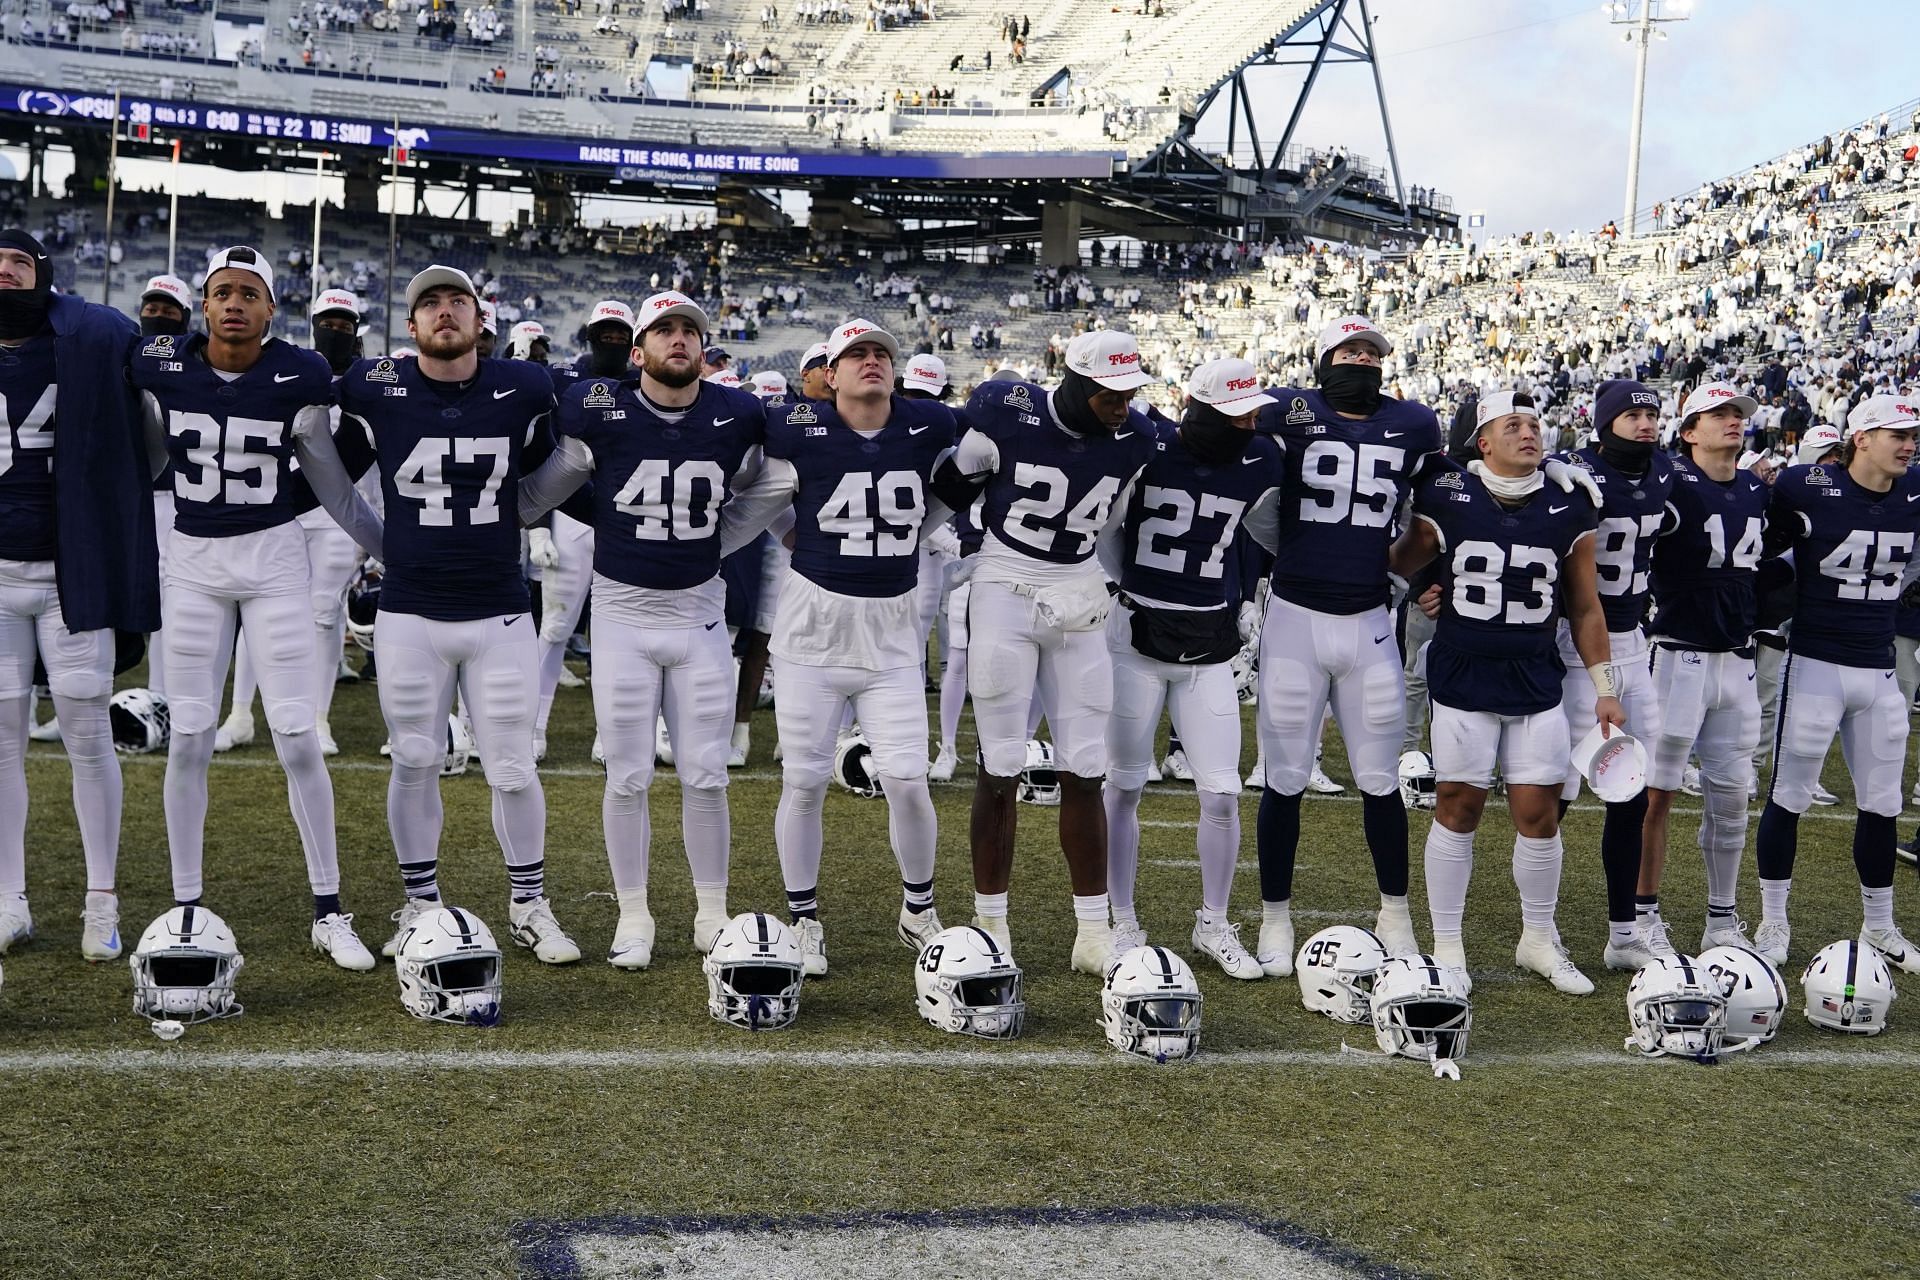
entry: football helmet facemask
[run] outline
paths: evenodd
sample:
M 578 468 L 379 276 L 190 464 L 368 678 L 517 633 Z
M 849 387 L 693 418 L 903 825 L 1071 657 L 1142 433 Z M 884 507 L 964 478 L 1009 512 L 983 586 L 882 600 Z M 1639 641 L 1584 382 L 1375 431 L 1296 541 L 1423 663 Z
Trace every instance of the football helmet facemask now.
M 836 744 L 832 775 L 834 782 L 857 796 L 872 798 L 880 795 L 882 790 L 878 774 L 874 767 L 871 745 L 862 733 L 854 732 L 840 736 Z
M 1437 802 L 1437 784 L 1435 767 L 1430 756 L 1425 751 L 1413 750 L 1402 753 L 1398 763 L 1399 788 L 1405 807 L 1409 809 L 1433 810 Z
M 424 912 L 402 936 L 394 958 L 402 1006 L 415 1017 L 464 1025 L 493 1026 L 500 1022 L 502 995 L 502 955 L 488 926 L 472 913 L 459 908 L 443 907 Z
M 1049 742 L 1034 740 L 1027 742 L 1025 762 L 1019 776 L 1016 796 L 1019 802 L 1040 806 L 1058 806 L 1061 802 L 1061 787 L 1057 775 L 1053 750 Z
M 785 922 L 764 913 L 742 913 L 722 927 L 702 965 L 708 980 L 710 1014 L 718 1021 L 751 1031 L 784 1029 L 793 1023 L 799 1010 L 802 981 L 802 951 L 797 935 Z
M 1019 1035 L 1024 1023 L 1023 974 L 1008 950 L 987 931 L 976 926 L 960 926 L 942 930 L 920 950 L 915 970 L 916 1006 L 923 1019 L 942 1031 L 991 1039 L 1010 1039 Z
M 1816 1026 L 1849 1034 L 1876 1035 L 1886 1027 L 1889 1008 L 1896 995 L 1889 969 L 1879 953 L 1853 939 L 1831 943 L 1817 953 L 1802 975 L 1805 1017 Z
M 1183 958 L 1160 946 L 1143 946 L 1132 949 L 1112 963 L 1105 974 L 1101 996 L 1101 1023 L 1109 1044 L 1122 1051 L 1160 1063 L 1190 1059 L 1198 1052 L 1201 1028 L 1202 1000 L 1193 972 Z
M 1304 1008 L 1323 1013 L 1340 1023 L 1361 1024 L 1371 1018 L 1371 1000 L 1376 972 L 1389 956 L 1382 942 L 1371 930 L 1349 925 L 1337 925 L 1320 930 L 1307 939 L 1296 954 L 1295 969 Z
M 379 610 L 382 587 L 382 574 L 369 564 L 363 563 L 350 583 L 346 601 L 346 630 L 356 645 L 366 652 L 373 652 L 376 615 Z
M 1691 955 L 1656 956 L 1633 975 L 1626 997 L 1631 1035 L 1625 1046 L 1647 1057 L 1670 1056 L 1690 1058 L 1700 1063 L 1712 1063 L 1718 1059 L 1726 1029 L 1726 1001 L 1720 979 Z
M 203 906 L 177 906 L 153 921 L 143 933 L 130 958 L 134 987 L 133 1006 L 136 1013 L 155 1022 L 168 1021 L 187 1024 L 239 1015 L 244 1011 L 235 996 L 235 979 L 244 962 L 232 932 L 221 918 Z
M 115 748 L 125 754 L 146 754 L 166 750 L 170 737 L 170 715 L 167 700 L 145 688 L 128 688 L 114 694 L 109 701 L 110 728 Z
M 1378 1047 L 1382 1052 L 1432 1063 L 1458 1060 L 1465 1055 L 1472 1021 L 1470 998 L 1461 976 L 1429 955 L 1390 957 L 1380 966 L 1372 989 L 1371 1012 Z
M 1756 1048 L 1774 1038 L 1783 1022 L 1788 997 L 1783 979 L 1771 962 L 1750 949 L 1736 946 L 1718 946 L 1701 953 L 1697 963 L 1718 979 L 1726 1004 L 1726 1029 L 1721 1051 L 1734 1052 Z

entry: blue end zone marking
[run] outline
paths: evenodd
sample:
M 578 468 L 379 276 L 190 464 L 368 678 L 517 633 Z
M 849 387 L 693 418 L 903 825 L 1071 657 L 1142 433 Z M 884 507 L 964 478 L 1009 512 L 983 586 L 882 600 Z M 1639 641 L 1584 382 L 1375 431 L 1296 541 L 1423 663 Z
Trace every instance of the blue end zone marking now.
M 532 1280 L 579 1280 L 583 1275 L 574 1256 L 573 1241 L 580 1236 L 631 1236 L 730 1232 L 821 1231 L 869 1226 L 974 1227 L 978 1226 L 1097 1225 L 1144 1223 L 1224 1222 L 1251 1228 L 1284 1245 L 1330 1263 L 1353 1269 L 1368 1280 L 1422 1280 L 1420 1274 L 1370 1259 L 1358 1251 L 1290 1224 L 1227 1206 L 1199 1205 L 1175 1207 L 1095 1208 L 1021 1208 L 859 1212 L 837 1215 L 606 1216 L 573 1220 L 534 1220 L 518 1225 L 511 1238 L 519 1256 L 519 1274 Z

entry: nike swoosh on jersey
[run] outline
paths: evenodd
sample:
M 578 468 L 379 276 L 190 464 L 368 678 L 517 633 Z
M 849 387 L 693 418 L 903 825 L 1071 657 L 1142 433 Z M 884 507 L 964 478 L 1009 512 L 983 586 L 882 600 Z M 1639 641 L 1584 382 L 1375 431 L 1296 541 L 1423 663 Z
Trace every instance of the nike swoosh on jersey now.
M 278 374 L 274 374 L 273 381 L 277 384 L 295 380 L 300 376 L 297 374 L 288 374 L 284 375 Z
M 722 426 L 730 423 L 735 420 L 732 416 L 727 418 L 713 419 L 713 426 Z
M 916 436 L 922 433 L 930 427 L 926 425 L 907 429 L 910 436 Z
M 1382 439 L 1391 439 L 1396 438 L 1407 433 L 1401 431 L 1396 432 L 1382 432 Z
M 717 620 L 716 622 L 711 622 L 705 625 L 704 630 L 711 631 L 718 625 Z
M 517 388 L 511 388 L 504 390 L 495 390 L 492 394 L 493 400 L 498 400 L 514 394 Z
M 1204 650 L 1201 653 L 1189 654 L 1182 653 L 1177 662 L 1184 663 L 1189 663 L 1194 662 L 1205 655 Z
M 514 624 L 515 619 L 511 617 L 503 618 L 503 625 L 510 627 Z
M 1908 495 L 1905 500 L 1911 503 L 1920 500 L 1920 494 Z
M 1375 638 L 1373 642 L 1377 645 L 1384 643 L 1390 638 L 1390 632 L 1389 635 L 1385 635 Z
M 1116 441 L 1130 438 L 1133 433 L 1132 431 L 1122 433 L 1118 433 L 1113 437 Z
M 1262 460 L 1258 457 L 1242 458 L 1242 465 L 1253 465 Z

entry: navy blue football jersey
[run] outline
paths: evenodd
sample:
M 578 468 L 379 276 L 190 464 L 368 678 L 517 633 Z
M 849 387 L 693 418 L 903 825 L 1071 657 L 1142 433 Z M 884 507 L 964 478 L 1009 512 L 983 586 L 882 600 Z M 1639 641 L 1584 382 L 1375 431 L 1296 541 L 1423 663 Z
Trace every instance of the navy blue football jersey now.
M 1273 438 L 1253 433 L 1242 456 L 1220 465 L 1201 461 L 1182 444 L 1176 425 L 1161 425 L 1155 453 L 1135 486 L 1124 518 L 1121 590 L 1146 601 L 1197 608 L 1215 608 L 1240 601 L 1239 561 L 1232 551 L 1244 516 L 1263 496 L 1283 483 L 1281 448 Z
M 797 472 L 791 568 L 813 584 L 843 596 L 898 597 L 918 586 L 920 534 L 931 474 L 939 455 L 954 444 L 956 425 L 952 411 L 937 403 L 895 396 L 886 426 L 869 438 L 849 428 L 828 402 L 795 405 L 775 414 L 766 429 L 766 457 L 786 460 Z
M 1646 474 L 1638 477 L 1617 469 L 1603 459 L 1597 448 L 1589 447 L 1565 455 L 1564 460 L 1587 470 L 1601 489 L 1602 503 L 1595 544 L 1596 583 L 1609 631 L 1624 632 L 1638 628 L 1645 619 L 1654 546 L 1666 516 L 1666 505 L 1675 480 L 1671 459 L 1657 451 L 1651 456 Z
M 1691 649 L 1722 653 L 1747 646 L 1758 623 L 1756 566 L 1761 558 L 1770 488 L 1750 471 L 1738 470 L 1730 483 L 1717 482 L 1685 458 L 1674 461 L 1667 522 L 1655 545 L 1651 574 L 1655 609 L 1652 636 Z
M 631 381 L 591 378 L 574 381 L 560 402 L 557 432 L 582 440 L 594 458 L 593 513 L 595 572 L 612 580 L 648 589 L 679 590 L 707 583 L 720 571 L 720 510 L 732 497 L 731 483 L 750 449 L 764 440 L 765 422 L 760 404 L 752 395 L 702 382 L 697 400 L 676 423 L 660 418 L 639 393 L 637 374 Z
M 1058 425 L 1043 389 L 1028 383 L 988 382 L 975 390 L 965 410 L 967 425 L 993 441 L 1000 454 L 1000 466 L 987 481 L 980 516 L 980 526 L 1012 550 L 1042 560 L 1065 565 L 1088 561 L 1115 502 L 1152 456 L 1157 435 L 1152 424 L 1137 408 L 1129 411 L 1126 421 L 1110 435 L 1078 435 Z
M 1332 614 L 1357 614 L 1388 603 L 1388 560 L 1397 514 L 1429 456 L 1444 452 L 1444 436 L 1433 410 L 1416 402 L 1385 398 L 1371 417 L 1358 421 L 1341 417 L 1316 389 L 1276 388 L 1266 392 L 1278 401 L 1260 410 L 1257 430 L 1278 436 L 1284 446 L 1285 481 L 1279 505 L 1278 545 L 1273 571 L 1273 589 L 1280 597 L 1302 607 Z
M 1449 468 L 1426 476 L 1415 495 L 1415 514 L 1435 526 L 1441 540 L 1442 605 L 1427 660 L 1428 687 L 1434 701 L 1462 710 L 1524 716 L 1560 705 L 1565 668 L 1556 645 L 1557 623 L 1563 612 L 1560 596 L 1561 563 L 1579 540 L 1595 531 L 1597 512 L 1584 492 L 1567 493 L 1549 483 L 1515 508 L 1504 507 L 1470 472 Z
M 313 351 L 269 337 L 255 366 L 230 382 L 205 361 L 206 335 L 183 338 L 162 334 L 134 346 L 128 372 L 136 389 L 152 393 L 161 407 L 174 483 L 176 530 L 193 536 L 227 537 L 275 527 L 294 518 L 303 507 L 304 484 L 295 484 L 293 425 L 302 410 L 331 402 L 333 377 L 325 359 Z
M 37 561 L 54 560 L 56 551 L 53 461 L 57 392 L 53 335 L 34 337 L 14 348 L 0 348 L 0 438 L 0 560 Z
M 437 383 L 423 375 L 417 360 L 380 358 L 357 361 L 336 385 L 344 422 L 356 421 L 369 435 L 379 458 L 384 501 L 386 570 L 381 597 L 381 610 L 447 621 L 467 621 L 530 611 L 530 601 L 521 570 L 518 482 L 551 452 L 552 383 L 543 368 L 525 361 L 479 360 L 476 376 L 465 385 Z
M 1781 473 L 1773 487 L 1768 519 L 1792 539 L 1795 575 L 1795 609 L 1788 637 L 1790 652 L 1847 666 L 1889 670 L 1894 666 L 1895 615 L 1901 580 L 1920 533 L 1920 472 L 1908 471 L 1883 495 L 1859 487 L 1842 465 L 1792 466 Z

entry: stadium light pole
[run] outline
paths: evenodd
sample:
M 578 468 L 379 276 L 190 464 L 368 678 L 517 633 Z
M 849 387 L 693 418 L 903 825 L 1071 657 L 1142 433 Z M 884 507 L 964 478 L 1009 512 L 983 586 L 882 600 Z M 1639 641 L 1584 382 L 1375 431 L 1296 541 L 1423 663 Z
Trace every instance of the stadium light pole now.
M 1624 234 L 1630 237 L 1636 234 L 1637 189 L 1639 180 L 1640 152 L 1649 46 L 1654 38 L 1666 40 L 1665 32 L 1656 29 L 1665 24 L 1686 20 L 1690 15 L 1693 0 L 1609 0 L 1602 7 L 1611 24 L 1627 28 L 1622 40 L 1637 44 L 1635 81 L 1631 116 L 1623 228 Z

